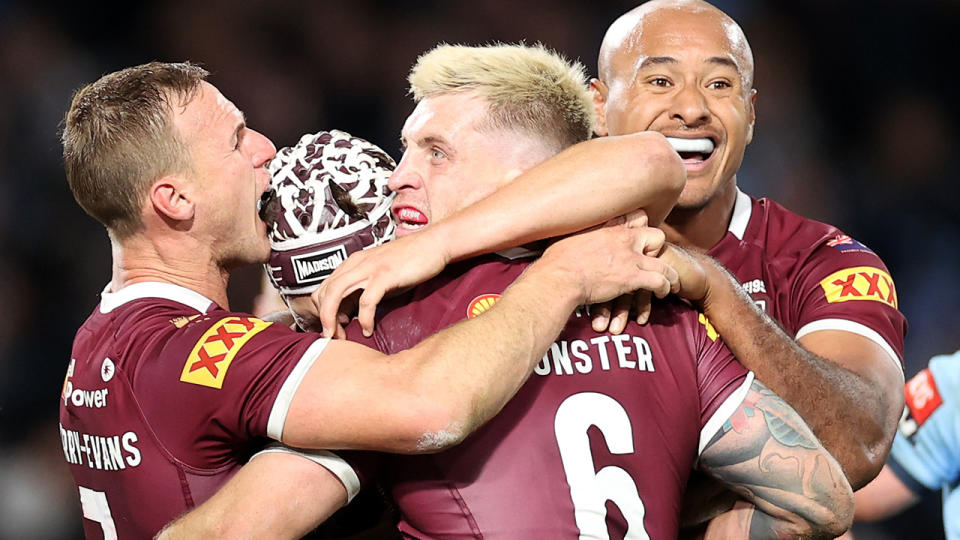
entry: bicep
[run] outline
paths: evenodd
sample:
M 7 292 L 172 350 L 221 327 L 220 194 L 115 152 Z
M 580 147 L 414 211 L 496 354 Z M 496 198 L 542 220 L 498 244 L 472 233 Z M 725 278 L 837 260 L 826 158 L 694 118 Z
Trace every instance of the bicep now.
M 167 527 L 160 535 L 160 539 L 195 538 L 233 538 L 241 536 L 251 538 L 299 538 L 311 531 L 347 503 L 347 490 L 337 477 L 324 467 L 299 455 L 269 452 L 257 455 L 211 498 Z
M 807 350 L 816 355 L 829 360 L 843 368 L 855 373 L 877 385 L 879 391 L 891 391 L 897 395 L 904 384 L 903 371 L 899 360 L 893 351 L 878 335 L 872 338 L 851 331 L 835 329 L 825 329 L 804 334 L 797 339 L 798 343 Z
M 872 390 L 875 398 L 879 399 L 882 410 L 876 412 L 882 416 L 886 429 L 891 437 L 903 407 L 903 391 L 904 379 L 902 367 L 890 348 L 877 341 L 880 337 L 870 338 L 850 331 L 838 330 L 820 330 L 802 336 L 797 340 L 801 346 L 813 354 L 825 359 L 841 368 L 854 374 L 867 383 Z

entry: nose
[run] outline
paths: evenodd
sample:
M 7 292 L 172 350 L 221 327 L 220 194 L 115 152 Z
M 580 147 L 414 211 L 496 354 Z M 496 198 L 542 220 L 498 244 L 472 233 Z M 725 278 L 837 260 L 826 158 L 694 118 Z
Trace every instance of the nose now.
M 422 185 L 422 177 L 413 164 L 409 152 L 405 152 L 400 161 L 388 180 L 388 186 L 392 191 L 399 192 L 404 189 L 411 190 L 419 189 Z
M 262 167 L 275 157 L 276 153 L 276 147 L 269 138 L 254 130 L 247 128 L 248 132 L 245 137 L 245 140 L 249 145 L 253 164 L 255 168 Z
M 697 127 L 706 123 L 709 121 L 710 115 L 705 98 L 701 90 L 696 83 L 683 84 L 683 86 L 676 95 L 673 103 L 670 117 L 680 121 L 685 127 Z

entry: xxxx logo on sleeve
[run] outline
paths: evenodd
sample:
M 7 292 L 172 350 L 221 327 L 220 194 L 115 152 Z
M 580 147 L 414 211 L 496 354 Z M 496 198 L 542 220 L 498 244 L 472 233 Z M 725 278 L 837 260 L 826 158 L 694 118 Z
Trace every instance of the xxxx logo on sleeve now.
M 822 288 L 829 303 L 833 303 L 858 300 L 865 300 L 881 302 L 897 309 L 898 303 L 894 283 L 889 274 L 882 270 L 874 267 L 863 266 L 848 268 L 832 273 L 820 282 Z
M 244 344 L 271 324 L 252 317 L 240 317 L 235 316 L 224 318 L 212 326 L 199 340 L 188 357 L 179 381 L 220 389 L 230 364 Z

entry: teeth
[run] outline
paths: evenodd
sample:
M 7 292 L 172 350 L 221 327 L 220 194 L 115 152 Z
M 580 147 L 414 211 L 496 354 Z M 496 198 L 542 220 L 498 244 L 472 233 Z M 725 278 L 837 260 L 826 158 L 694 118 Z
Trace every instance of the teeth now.
M 403 208 L 399 213 L 398 217 L 403 220 L 414 221 L 419 221 L 423 219 L 423 214 L 415 209 L 409 208 Z
M 676 152 L 695 152 L 708 154 L 713 152 L 715 146 L 714 145 L 713 141 L 708 138 L 687 139 L 671 137 L 667 137 L 667 140 Z

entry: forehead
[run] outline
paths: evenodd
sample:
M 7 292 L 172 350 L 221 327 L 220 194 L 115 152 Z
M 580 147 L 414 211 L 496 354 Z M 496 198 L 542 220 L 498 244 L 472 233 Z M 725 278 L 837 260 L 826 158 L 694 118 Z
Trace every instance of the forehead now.
M 202 80 L 199 90 L 185 107 L 181 107 L 174 103 L 173 112 L 173 121 L 182 135 L 187 138 L 197 136 L 214 135 L 218 128 L 224 128 L 232 131 L 236 125 L 243 122 L 243 115 L 231 101 L 229 101 L 216 87 Z
M 615 66 L 637 68 L 646 59 L 652 57 L 669 57 L 681 62 L 703 62 L 710 58 L 726 58 L 733 62 L 741 73 L 749 70 L 749 48 L 745 38 L 737 26 L 718 13 L 710 10 L 689 11 L 685 10 L 661 10 L 647 14 L 633 30 L 631 35 L 622 41 L 622 45 L 614 59 Z
M 474 92 L 459 92 L 448 94 L 441 94 L 422 99 L 405 122 L 401 134 L 404 139 L 415 139 L 423 137 L 435 137 L 452 138 L 469 134 L 476 133 L 475 127 L 487 112 L 487 100 Z

